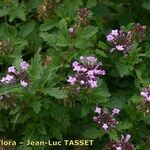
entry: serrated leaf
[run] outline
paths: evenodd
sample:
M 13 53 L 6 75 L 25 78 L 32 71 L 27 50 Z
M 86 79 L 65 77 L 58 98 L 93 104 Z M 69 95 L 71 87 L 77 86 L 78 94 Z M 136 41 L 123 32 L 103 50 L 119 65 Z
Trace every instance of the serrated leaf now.
M 62 132 L 59 127 L 58 128 L 54 122 L 50 127 L 51 127 L 50 130 L 51 137 L 55 138 L 59 138 L 57 139 L 62 140 L 62 135 L 63 137 Z
M 58 21 L 59 20 L 54 20 L 50 19 L 52 20 L 45 20 L 45 22 L 44 23 L 40 25 L 40 31 L 45 31 L 43 32 L 51 30 L 53 28 L 57 25 Z
M 88 115 L 91 109 L 91 107 L 86 105 L 83 105 L 81 109 L 81 117 L 84 117 Z
M 90 139 L 94 139 L 101 138 L 102 137 L 104 133 L 99 129 L 97 129 L 93 127 L 92 127 L 88 129 L 83 133 L 83 137 Z
M 25 5 L 24 4 L 20 4 L 20 5 L 12 7 L 9 12 L 9 17 L 10 15 L 9 20 L 9 22 L 11 22 L 16 18 L 18 18 L 22 20 L 22 21 L 26 21 L 26 16 Z
M 112 140 L 118 140 L 118 135 L 116 131 L 114 130 L 113 130 L 108 133 L 109 135 L 109 139 Z
M 46 95 L 49 95 L 58 99 L 63 99 L 68 97 L 67 94 L 66 94 L 61 90 L 57 87 L 49 89 L 44 88 L 46 89 L 43 89 L 43 93 Z
M 141 101 L 141 97 L 138 95 L 133 95 L 130 100 L 134 103 L 137 104 Z
M 54 34 L 56 33 L 52 34 L 44 33 L 40 33 L 40 35 L 43 39 L 44 41 L 49 42 L 47 43 L 51 46 L 56 46 L 65 47 L 70 45 L 71 44 L 70 39 L 65 37 L 59 32 L 58 33 Z
M 98 42 L 98 47 L 104 50 L 108 49 L 108 48 L 107 44 L 101 41 Z
M 9 11 L 9 8 L 5 7 L 4 6 L 1 10 L 0 8 L 0 17 L 2 17 L 8 15 Z
M 70 126 L 70 117 L 67 110 L 63 107 L 62 106 L 55 103 L 51 103 L 53 104 L 49 106 L 49 111 L 51 115 L 56 121 L 60 123 L 66 127 Z
M 13 115 L 19 112 L 20 108 L 18 107 L 15 108 L 10 110 L 12 111 L 9 112 L 9 115 Z
M 97 49 L 95 50 L 96 54 L 97 54 L 103 57 L 108 58 L 108 55 L 107 57 L 106 53 L 99 49 Z
M 125 64 L 120 62 L 116 62 L 116 67 L 119 72 L 120 76 L 123 77 L 126 75 L 130 74 L 130 71 L 133 71 L 133 66 L 131 65 Z
M 39 79 L 41 76 L 41 74 L 43 70 L 42 71 L 43 67 L 42 69 L 42 63 L 41 56 L 38 52 L 37 54 L 35 54 L 33 59 L 31 60 L 31 64 L 29 68 L 29 71 L 33 80 Z
M 13 93 L 20 92 L 21 91 L 21 87 L 19 86 L 10 86 L 12 87 L 8 86 L 2 86 L 4 87 L 0 87 L 0 95 L 4 95 L 8 93 Z
M 82 32 L 81 31 L 80 35 L 78 35 L 77 39 L 81 39 L 79 40 L 85 39 L 89 39 L 90 38 L 98 32 L 98 27 L 92 26 L 84 28 Z
M 22 37 L 25 37 L 31 33 L 34 29 L 36 25 L 35 21 L 33 20 L 28 20 L 28 22 L 27 22 L 23 25 L 20 27 L 20 33 Z
M 143 120 L 146 124 L 150 125 L 150 116 L 146 116 Z
M 35 101 L 31 104 L 31 108 L 32 107 L 34 112 L 38 114 L 41 110 L 42 105 L 41 101 Z
M 108 97 L 110 97 L 111 96 L 105 83 L 102 81 L 99 86 L 99 87 L 94 90 L 93 95 L 93 99 L 95 102 L 102 103 L 107 101 Z
M 96 6 L 97 2 L 97 0 L 88 0 L 87 3 L 87 7 L 90 8 L 94 6 Z
M 67 36 L 68 35 L 67 24 L 66 20 L 65 19 L 61 19 L 57 24 L 57 26 L 61 34 L 63 34 L 63 36 Z
M 46 128 L 45 130 L 44 126 L 40 126 L 38 129 L 38 132 L 43 135 L 47 135 Z
M 117 128 L 118 131 L 130 129 L 132 127 L 132 123 L 130 122 L 124 121 L 126 122 L 119 122 L 119 123 L 116 128 Z

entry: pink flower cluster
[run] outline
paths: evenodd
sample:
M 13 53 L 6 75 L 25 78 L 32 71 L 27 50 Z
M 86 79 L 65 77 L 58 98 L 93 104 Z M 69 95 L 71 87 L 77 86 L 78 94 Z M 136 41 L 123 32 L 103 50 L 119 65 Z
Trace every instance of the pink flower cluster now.
M 143 89 L 140 93 L 140 95 L 144 98 L 145 102 L 150 102 L 150 84 L 149 87 Z
M 109 142 L 105 147 L 104 150 L 135 150 L 134 145 L 131 143 L 129 141 L 131 137 L 132 136 L 128 134 L 125 136 L 122 135 L 122 137 L 120 141 L 114 141 L 114 140 Z
M 97 123 L 104 131 L 107 131 L 115 127 L 115 126 L 119 123 L 115 120 L 114 115 L 119 114 L 120 110 L 121 109 L 114 108 L 111 113 L 111 114 L 107 111 L 101 108 L 97 107 L 95 109 L 96 116 L 93 117 L 93 121 Z
M 68 30 L 70 37 L 75 38 L 76 36 L 76 32 L 75 28 L 71 27 L 68 29 Z
M 96 88 L 98 83 L 98 80 L 100 76 L 105 75 L 105 70 L 101 69 L 102 63 L 97 61 L 97 58 L 96 58 L 92 56 L 84 57 L 82 56 L 81 55 L 79 63 L 78 61 L 74 61 L 72 64 L 73 70 L 74 72 L 75 70 L 76 74 L 75 76 L 69 76 L 68 80 L 66 81 L 68 82 L 72 85 L 87 86 L 92 88 Z
M 133 48 L 132 47 L 132 46 L 134 42 L 141 42 L 144 36 L 146 26 L 143 26 L 138 23 L 136 24 L 132 27 L 132 29 L 127 32 L 126 32 L 121 29 L 120 30 L 116 29 L 111 31 L 106 37 L 107 37 L 107 41 L 111 43 L 113 46 L 113 48 L 109 51 L 113 52 L 114 50 L 121 51 L 124 53 L 126 53 Z
M 22 60 L 20 64 L 21 70 L 20 72 L 16 70 L 18 69 L 15 68 L 15 66 L 12 66 L 8 67 L 7 73 L 5 77 L 2 77 L 2 79 L 0 81 L 1 84 L 13 84 L 20 83 L 23 87 L 27 87 L 29 84 L 29 80 L 28 82 L 29 78 L 28 80 L 28 75 L 26 71 L 28 69 L 29 65 L 27 62 L 23 61 Z

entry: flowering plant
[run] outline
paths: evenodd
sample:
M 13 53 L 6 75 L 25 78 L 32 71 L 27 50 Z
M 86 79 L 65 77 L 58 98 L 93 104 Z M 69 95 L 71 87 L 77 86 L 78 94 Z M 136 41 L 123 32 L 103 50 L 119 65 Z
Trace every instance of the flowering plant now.
M 113 1 L 103 0 L 12 0 L 0 0 L 0 149 L 35 150 L 47 150 L 51 149 L 74 150 L 88 149 L 97 150 L 150 150 L 150 144 L 150 76 L 149 67 L 150 61 L 149 28 L 150 24 L 149 20 L 150 0 L 141 1 L 133 0 L 117 0 Z M 74 141 L 69 145 L 54 146 L 50 147 L 47 143 L 41 146 L 29 144 L 26 144 L 27 141 L 46 141 L 51 140 L 55 141 L 69 139 Z M 94 140 L 93 144 L 88 146 L 78 145 L 74 140 L 87 140 L 89 139 Z M 16 145 L 7 147 L 1 144 L 7 141 L 16 141 Z

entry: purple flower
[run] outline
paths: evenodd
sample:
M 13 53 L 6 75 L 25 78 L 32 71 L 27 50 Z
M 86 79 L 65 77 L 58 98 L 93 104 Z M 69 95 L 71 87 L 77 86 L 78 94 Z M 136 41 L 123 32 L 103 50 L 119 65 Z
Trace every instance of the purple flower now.
M 71 28 L 68 29 L 69 33 L 70 36 L 74 38 L 76 37 L 76 33 L 75 29 L 71 27 Z
M 95 111 L 97 113 L 101 113 L 101 108 L 100 108 L 96 106 Z
M 96 115 L 93 117 L 93 121 L 97 123 L 100 127 L 106 131 L 107 130 L 109 130 L 115 127 L 116 127 L 116 126 L 118 123 L 115 119 L 113 115 L 112 115 L 107 111 L 103 109 L 98 107 L 99 106 L 96 106 L 95 111 Z
M 97 81 L 91 80 L 88 81 L 91 87 L 92 88 L 96 88 L 97 86 Z
M 5 80 L 10 81 L 13 79 L 13 76 L 12 76 L 8 74 L 7 73 Z
M 72 63 L 73 68 L 74 67 L 79 65 L 79 62 L 76 61 Z
M 96 63 L 97 60 L 98 59 L 92 56 L 88 56 L 90 57 L 86 57 L 87 62 L 92 65 L 95 63 Z
M 3 84 L 6 80 L 6 77 L 2 77 L 2 79 L 0 80 Z
M 122 147 L 116 147 L 116 150 L 122 150 Z
M 22 61 L 20 64 L 21 69 L 23 70 L 27 70 L 29 66 L 29 65 L 26 61 Z
M 69 28 L 69 32 L 72 33 L 74 32 L 74 28 Z
M 20 83 L 23 87 L 27 87 L 28 85 L 28 83 L 26 81 L 22 80 L 21 79 Z
M 95 74 L 100 75 L 105 75 L 105 73 L 106 75 L 105 70 L 100 70 L 102 69 L 99 70 L 95 69 L 93 70 Z
M 148 87 L 143 89 L 140 93 L 140 95 L 144 98 L 145 102 L 150 102 L 150 86 Z
M 114 36 L 110 34 L 108 35 L 107 36 L 107 41 L 109 41 L 109 42 L 113 40 L 114 38 Z
M 120 110 L 120 109 L 115 108 L 112 110 L 112 114 L 119 114 Z
M 105 131 L 106 130 L 109 128 L 107 124 L 104 123 L 102 127 Z
M 69 79 L 66 81 L 68 82 L 72 85 L 74 85 L 77 80 L 75 77 L 73 77 L 69 76 Z
M 8 68 L 8 73 L 16 73 L 16 70 L 14 66 L 12 66 Z
M 117 36 L 118 36 L 118 30 L 116 29 L 117 30 L 112 30 L 111 33 L 112 35 Z
M 120 51 L 123 51 L 124 50 L 123 45 L 116 45 L 116 49 Z
M 134 24 L 132 28 L 128 31 L 124 31 L 121 29 L 117 30 L 119 29 L 112 30 L 106 37 L 108 42 L 110 42 L 112 44 L 113 48 L 110 49 L 110 52 L 113 52 L 114 50 L 121 51 L 126 54 L 127 53 L 132 49 L 134 43 L 137 42 L 141 42 L 144 36 L 145 30 L 146 27 L 139 24 Z
M 82 85 L 82 87 L 88 87 L 95 88 L 97 87 L 98 79 L 99 79 L 98 77 L 102 75 L 105 75 L 105 70 L 102 70 L 101 68 L 102 64 L 101 62 L 97 62 L 97 58 L 96 58 L 93 56 L 84 57 L 82 56 L 81 55 L 79 63 L 78 61 L 74 61 L 72 64 L 73 70 L 74 72 L 75 70 L 76 74 L 74 78 L 72 77 L 67 80 L 71 85 L 75 85 L 75 84 L 79 86 Z
M 2 94 L 0 97 L 0 100 L 4 99 L 3 98 Z
M 124 140 L 126 142 L 128 142 L 130 140 L 131 136 L 130 134 L 127 134 Z
M 104 150 L 135 150 L 134 146 L 131 142 L 130 144 L 129 138 L 130 140 L 131 135 L 127 134 L 125 138 L 122 134 L 122 136 L 121 140 L 112 140 L 107 144 L 105 145 Z
M 89 70 L 87 73 L 89 77 L 90 76 L 94 75 L 94 71 L 93 70 Z
M 82 79 L 80 82 L 82 85 L 85 84 L 85 83 Z
M 80 71 L 85 72 L 87 71 L 87 68 L 81 67 Z
M 84 61 L 85 58 L 82 56 L 80 56 L 80 61 Z

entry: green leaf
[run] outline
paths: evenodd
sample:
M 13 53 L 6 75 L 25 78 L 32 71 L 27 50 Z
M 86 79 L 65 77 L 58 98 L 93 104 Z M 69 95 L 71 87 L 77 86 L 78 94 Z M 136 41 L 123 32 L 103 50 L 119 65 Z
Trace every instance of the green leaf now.
M 20 145 L 22 146 L 18 146 L 17 149 L 18 150 L 32 150 L 32 147 L 30 147 L 26 145 Z
M 119 138 L 117 132 L 115 130 L 111 130 L 108 134 L 109 134 L 109 139 L 112 140 L 118 140 Z
M 79 34 L 77 38 L 78 39 L 83 40 L 88 39 L 95 35 L 98 31 L 98 27 L 92 26 L 88 27 L 85 27 L 81 33 L 79 31 Z
M 61 34 L 66 37 L 68 34 L 67 23 L 65 19 L 61 19 L 58 23 L 57 22 L 58 28 Z
M 83 137 L 90 139 L 94 139 L 101 138 L 102 137 L 104 133 L 99 129 L 92 127 L 88 129 L 83 133 Z
M 18 18 L 22 20 L 22 21 L 26 21 L 26 13 L 25 6 L 23 3 L 17 6 L 13 6 L 10 10 L 9 13 L 10 19 L 9 17 L 9 22 L 11 22 L 16 18 Z
M 55 46 L 54 47 L 56 46 L 63 47 L 69 46 L 71 44 L 70 39 L 65 37 L 59 32 L 58 33 L 54 34 L 56 33 L 52 34 L 44 33 L 40 33 L 40 35 L 43 39 L 44 41 L 49 42 L 47 43 L 51 46 Z
M 134 24 L 135 23 L 130 23 L 125 26 L 121 26 L 121 29 L 126 32 L 127 32 L 133 28 Z
M 106 53 L 99 49 L 97 49 L 95 50 L 96 54 L 97 54 L 103 57 L 108 58 L 108 55 L 107 57 Z
M 64 139 L 63 138 L 62 132 L 59 126 L 55 123 L 54 123 L 50 125 L 50 133 L 52 138 L 56 138 L 60 140 Z
M 23 39 L 18 38 L 17 37 L 13 43 L 13 46 L 15 50 L 14 54 L 15 53 L 19 52 L 18 53 L 20 52 L 20 54 L 22 50 L 27 46 L 28 46 L 28 41 Z
M 62 126 L 66 127 L 70 126 L 70 117 L 68 113 L 68 110 L 64 107 L 60 105 L 55 103 L 56 102 L 52 102 L 51 106 L 50 104 L 49 107 L 49 113 L 51 114 L 52 118 L 56 120 L 57 122 L 61 123 Z
M 44 126 L 39 126 L 38 131 L 39 133 L 43 135 L 47 135 L 46 128 L 45 130 Z
M 90 8 L 96 6 L 97 2 L 97 0 L 88 0 L 87 3 L 87 7 Z
M 8 93 L 17 93 L 21 91 L 21 87 L 19 86 L 3 86 L 1 87 L 0 88 L 0 95 L 4 95 Z
M 61 90 L 57 87 L 49 89 L 44 88 L 46 89 L 43 89 L 43 93 L 46 95 L 49 95 L 58 99 L 63 99 L 68 97 L 67 94 L 66 94 Z
M 98 47 L 102 49 L 103 50 L 107 50 L 108 48 L 107 44 L 101 41 L 98 42 Z
M 1 10 L 0 8 L 0 17 L 2 17 L 8 15 L 9 11 L 9 8 L 5 7 L 4 6 Z
M 150 116 L 146 116 L 143 120 L 146 124 L 150 125 Z
M 134 103 L 137 104 L 141 101 L 141 97 L 138 95 L 133 95 L 130 100 Z
M 103 81 L 101 81 L 99 87 L 94 90 L 93 95 L 93 99 L 95 102 L 102 103 L 106 102 L 109 96 L 110 97 L 111 96 L 106 85 Z
M 29 71 L 33 80 L 39 79 L 41 76 L 42 70 L 43 72 L 42 61 L 41 56 L 38 52 L 37 54 L 35 54 L 33 59 L 31 60 L 31 64 L 29 68 Z
M 133 70 L 134 69 L 132 65 L 119 62 L 116 62 L 116 67 L 119 72 L 120 76 L 123 77 L 126 75 L 129 75 L 131 70 L 132 72 Z
M 42 101 L 35 101 L 31 104 L 31 108 L 32 107 L 34 112 L 38 114 L 41 110 L 42 105 L 41 102 Z
M 145 1 L 142 5 L 142 7 L 149 11 L 150 11 L 150 0 Z
M 83 105 L 81 109 L 81 116 L 82 118 L 85 117 L 90 113 L 91 109 L 92 109 L 94 108 L 90 105 Z
M 57 19 L 52 19 L 54 20 L 51 19 L 49 20 L 45 20 L 45 22 L 44 23 L 40 25 L 40 31 L 44 31 L 42 32 L 48 31 L 55 27 L 57 25 L 58 21 Z
M 116 128 L 118 131 L 130 129 L 132 127 L 132 123 L 127 121 L 123 121 L 125 122 L 119 122 L 118 126 Z
M 27 2 L 27 4 L 28 8 L 27 6 L 28 10 L 29 10 L 37 8 L 41 3 L 42 5 L 42 0 L 31 0 Z
M 10 110 L 9 115 L 13 115 L 19 112 L 20 111 L 20 107 L 15 107 L 17 108 L 11 109 L 11 112 Z
M 23 25 L 20 27 L 20 32 L 22 37 L 25 37 L 31 33 L 34 29 L 36 25 L 35 21 L 33 20 L 28 20 L 28 22 L 27 22 Z

